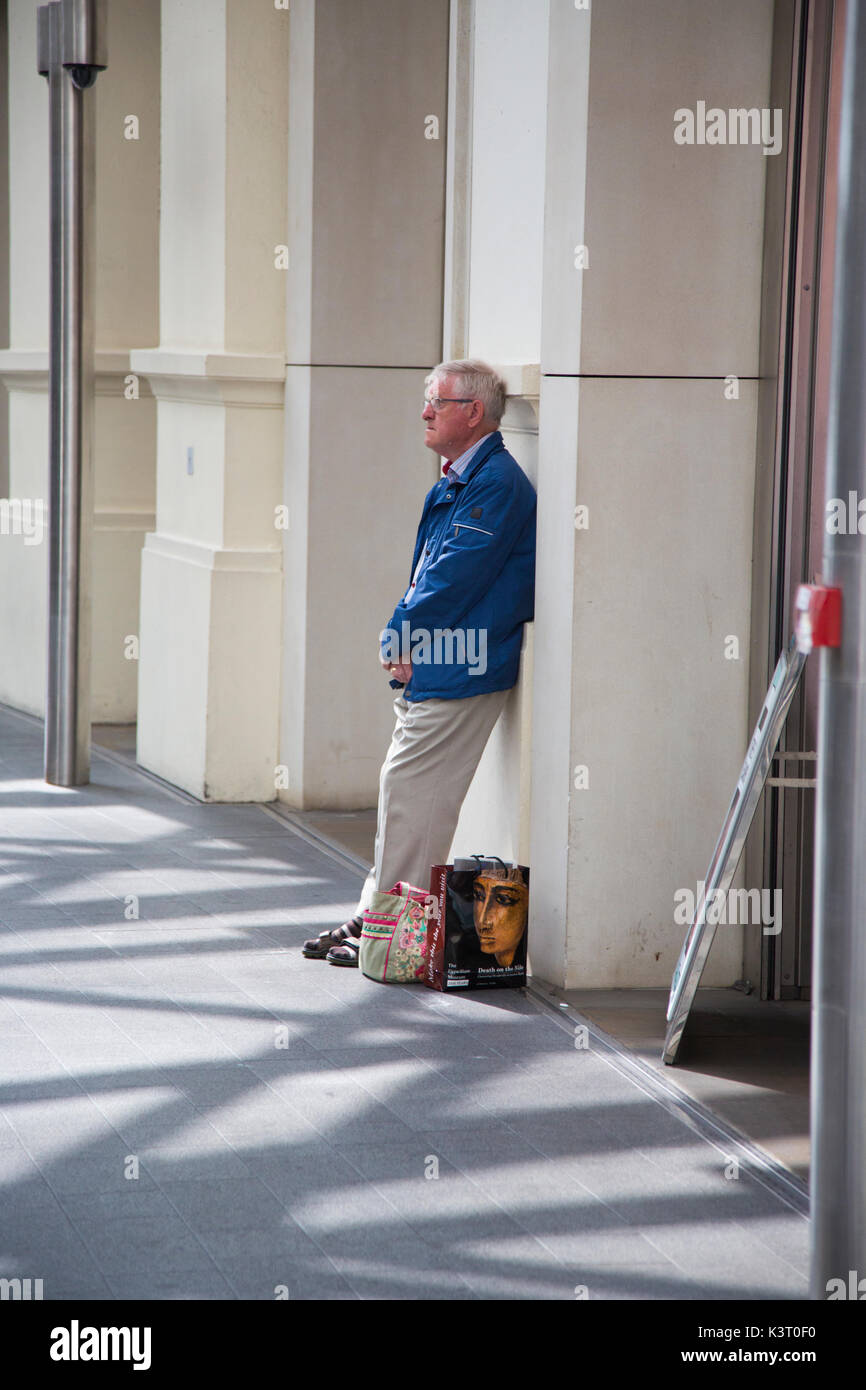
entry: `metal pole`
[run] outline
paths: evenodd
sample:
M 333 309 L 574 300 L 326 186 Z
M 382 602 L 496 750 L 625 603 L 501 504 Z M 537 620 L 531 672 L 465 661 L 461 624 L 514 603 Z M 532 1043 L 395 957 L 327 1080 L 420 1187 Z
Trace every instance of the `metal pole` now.
M 90 733 L 90 566 L 92 507 L 93 304 L 92 300 L 94 167 L 93 109 L 84 91 L 106 65 L 104 0 L 57 0 L 38 8 L 38 70 L 48 78 L 50 123 L 51 313 L 50 334 L 49 628 L 45 732 L 45 780 L 56 785 L 73 786 L 89 781 Z
M 812 1069 L 812 1234 L 811 1297 L 851 1297 L 851 1271 L 857 1280 L 866 1277 L 866 536 L 859 533 L 857 500 L 866 498 L 866 8 L 861 0 L 848 0 L 839 153 L 838 219 L 826 485 L 827 497 L 844 499 L 848 516 L 847 534 L 825 534 L 823 582 L 841 587 L 843 606 L 841 647 L 821 651 L 815 861 L 814 991 Z

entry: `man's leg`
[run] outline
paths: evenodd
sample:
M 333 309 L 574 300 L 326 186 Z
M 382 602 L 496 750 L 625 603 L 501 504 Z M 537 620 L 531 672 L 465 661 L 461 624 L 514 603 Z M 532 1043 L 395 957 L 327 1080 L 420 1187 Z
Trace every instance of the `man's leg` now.
M 487 742 L 510 692 L 502 691 L 456 700 L 433 699 L 409 703 L 400 695 L 393 701 L 397 722 L 380 776 L 375 862 L 366 880 L 357 911 L 359 915 L 367 905 L 375 888 L 387 891 L 399 880 L 427 888 L 432 865 L 446 861 L 464 799 Z

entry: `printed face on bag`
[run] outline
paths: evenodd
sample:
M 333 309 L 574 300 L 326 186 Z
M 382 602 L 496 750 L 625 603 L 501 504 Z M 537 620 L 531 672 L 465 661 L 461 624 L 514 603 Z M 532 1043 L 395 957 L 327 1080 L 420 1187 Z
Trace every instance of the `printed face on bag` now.
M 476 877 L 474 887 L 474 922 L 482 953 L 494 955 L 499 966 L 510 966 L 526 930 L 528 911 L 528 886 L 498 876 L 489 876 L 482 873 Z

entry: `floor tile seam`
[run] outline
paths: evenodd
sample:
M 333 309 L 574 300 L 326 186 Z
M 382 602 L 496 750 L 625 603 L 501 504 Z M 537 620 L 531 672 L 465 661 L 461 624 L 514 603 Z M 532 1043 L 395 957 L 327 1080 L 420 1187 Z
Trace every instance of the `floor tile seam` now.
M 232 1279 L 230 1269 L 224 1267 L 218 1263 L 216 1257 L 211 1249 L 206 1246 L 207 1252 L 212 1262 L 234 1295 L 237 1301 L 244 1301 L 243 1295 L 238 1288 Z M 280 1204 L 284 1215 L 287 1216 L 292 1220 L 291 1214 L 287 1212 L 282 1204 Z M 249 1174 L 257 1183 L 258 1181 L 255 1174 Z
M 242 1151 L 237 1150 L 235 1141 L 221 1133 L 209 1120 L 211 1127 L 234 1157 L 241 1163 L 248 1174 L 262 1184 L 292 1219 L 300 1226 L 293 1214 L 287 1210 L 281 1196 L 268 1185 L 266 1179 L 258 1175 L 249 1166 Z M 331 1151 L 335 1151 L 331 1141 L 315 1122 L 309 1119 L 289 1100 L 285 1100 L 274 1093 L 283 1108 L 294 1113 L 295 1117 L 304 1125 L 307 1125 L 315 1131 L 319 1138 Z M 271 1090 L 269 1083 L 265 1080 L 264 1084 Z
M 222 1132 L 214 1121 L 209 1119 L 210 1113 L 222 1103 L 234 1103 L 248 1097 L 253 1093 L 248 1086 L 245 1091 L 237 1093 L 231 1097 L 229 1101 L 224 1102 L 222 1097 L 219 1101 L 210 1100 L 207 1104 L 192 1097 L 186 1092 L 182 1092 L 200 1117 L 206 1121 L 224 1143 L 231 1145 L 234 1153 L 245 1163 L 242 1153 L 234 1149 L 234 1141 Z M 287 1118 L 291 1117 L 303 1124 L 313 1124 L 293 1104 L 274 1091 L 273 1098 L 280 1110 L 287 1112 Z M 262 1083 L 270 1090 L 268 1082 Z M 261 1082 L 262 1078 L 256 1078 Z
M 168 1104 L 176 1104 L 181 1102 L 197 1111 L 197 1108 L 184 1091 L 167 1078 L 163 1089 L 169 1090 L 172 1094 L 168 1099 L 162 1097 L 150 1111 L 156 1114 Z M 135 1141 L 121 1131 L 96 1097 L 90 1097 L 109 1128 L 113 1129 L 123 1147 L 127 1147 Z M 204 1119 L 216 1136 L 225 1143 L 229 1142 L 216 1129 L 214 1125 L 207 1119 L 207 1115 L 203 1114 L 198 1117 Z M 141 1092 L 147 1088 L 137 1087 L 134 1091 Z M 152 1089 L 160 1089 L 156 1082 Z M 151 1174 L 156 1183 L 156 1176 Z
M 141 981 L 146 982 L 148 978 L 135 960 L 128 960 L 107 942 L 104 949 L 110 952 L 117 962 L 123 962 L 125 970 L 136 976 L 140 977 Z M 64 981 L 67 989 L 73 989 L 84 996 L 89 996 L 91 992 L 100 987 L 91 985 L 85 986 L 76 983 L 65 974 L 63 960 L 51 962 Z M 74 968 L 76 964 L 99 966 L 100 962 L 98 957 L 94 961 L 73 962 L 68 963 Z M 106 997 L 95 995 L 94 1001 Z M 97 1007 L 103 1007 L 97 1003 Z
M 42 1038 L 36 1030 L 20 1012 L 16 1006 L 15 999 L 8 994 L 5 986 L 0 985 L 0 997 L 12 1010 L 15 1016 L 39 1044 L 47 1050 L 57 1060 L 53 1050 Z M 50 969 L 56 972 L 57 968 L 51 961 L 42 963 L 48 965 Z M 18 936 L 17 928 L 6 927 L 13 935 Z M 28 995 L 28 1001 L 32 997 Z
M 548 1243 L 548 1236 L 533 1231 L 522 1223 L 512 1207 L 505 1208 L 497 1201 L 496 1204 L 506 1213 L 522 1231 L 544 1249 L 548 1255 L 573 1276 L 575 1272 L 573 1265 L 566 1262 L 565 1258 L 559 1255 Z M 493 1197 L 490 1193 L 463 1170 L 460 1170 L 478 1189 L 488 1197 Z M 621 1221 L 620 1233 L 638 1234 L 628 1222 Z M 596 1200 L 596 1205 L 606 1206 L 603 1201 Z M 664 1262 L 669 1265 L 670 1261 L 663 1255 Z M 627 1268 L 631 1261 L 624 1261 L 623 1263 Z M 588 1238 L 593 1239 L 592 1234 L 588 1232 Z
M 96 1266 L 107 1280 L 110 1274 L 100 1263 L 96 1254 L 89 1244 L 86 1233 L 87 1229 L 93 1229 L 95 1224 L 92 1218 L 78 1217 L 68 1213 L 70 1220 Z M 165 1220 L 163 1216 L 132 1216 L 128 1213 L 120 1216 L 100 1218 L 98 1225 L 100 1230 L 109 1224 L 116 1222 L 126 1233 L 133 1222 L 150 1223 L 157 1226 Z M 157 1183 L 154 1174 L 149 1174 L 163 1198 L 171 1208 L 174 1216 L 181 1222 L 186 1234 L 192 1236 L 205 1252 L 213 1264 L 217 1267 L 210 1254 L 199 1239 L 196 1232 L 186 1219 L 181 1211 L 175 1206 Z M 82 1225 L 77 1225 L 80 1220 Z
M 269 804 L 258 803 L 259 812 L 277 821 L 313 849 L 346 869 L 365 875 L 369 872 L 370 865 L 326 836 L 312 830 L 295 820 L 289 813 L 273 809 Z
M 700 1125 L 704 1116 L 696 1117 L 689 1113 L 688 1107 L 681 1109 L 681 1103 L 677 1096 L 658 1098 L 646 1090 L 645 1094 L 692 1133 L 699 1142 L 694 1146 L 696 1150 L 702 1147 L 714 1149 L 724 1164 L 730 1163 L 732 1156 L 731 1149 L 735 1149 L 740 1156 L 738 1160 L 741 1168 L 754 1184 L 763 1188 L 776 1202 L 796 1215 L 802 1220 L 808 1222 L 808 1212 L 802 1210 L 797 1202 L 789 1200 L 771 1183 L 761 1176 L 761 1167 L 767 1167 L 772 1172 L 775 1165 L 762 1162 L 763 1152 L 743 1135 L 739 1135 L 729 1127 L 719 1124 L 714 1126 L 722 1138 L 718 1139 L 704 1132 Z M 646 1160 L 660 1167 L 656 1159 L 645 1153 Z M 797 1192 L 796 1186 L 791 1184 L 793 1191 Z
M 68 1067 L 64 1060 L 51 1044 L 38 1033 L 17 1010 L 13 1001 L 0 987 L 0 997 L 10 1004 L 17 1016 L 34 1034 L 37 1040 L 50 1054 L 54 1060 L 74 1083 L 87 1094 L 87 1090 L 78 1079 L 77 1074 Z M 127 1042 L 132 1044 L 141 1054 L 144 1062 L 151 1061 L 134 1040 L 125 1031 L 117 1021 L 112 1018 L 107 1009 L 93 1001 L 86 1000 L 83 991 L 67 980 L 64 988 L 82 996 L 86 1003 L 94 1003 L 97 1013 L 106 1015 L 109 1023 L 123 1035 Z M 75 1007 L 69 999 L 56 1004 L 57 1008 Z M 60 969 L 51 962 L 46 962 L 53 971 L 60 974 Z
M 778 1206 L 777 1195 L 762 1182 L 756 1172 L 749 1166 L 740 1163 L 733 1154 L 725 1153 L 720 1147 L 716 1149 L 724 1161 L 723 1166 L 727 1167 L 733 1159 L 743 1171 L 736 1180 L 738 1191 L 744 1176 L 751 1185 L 751 1191 L 756 1195 L 760 1192 L 776 1198 Z M 642 1148 L 634 1148 L 634 1152 L 640 1153 L 644 1160 L 660 1171 L 670 1175 L 675 1174 L 675 1169 L 660 1162 L 657 1156 L 658 1151 L 651 1153 Z M 784 1212 L 777 1211 L 769 1212 L 755 1213 L 755 1219 L 767 1217 L 783 1218 Z M 783 1203 L 784 1208 L 803 1218 L 801 1213 Z M 732 1181 L 729 1180 L 727 1185 L 734 1191 Z
M 288 1218 L 307 1239 L 311 1241 L 320 1254 L 328 1263 L 336 1276 L 341 1279 L 346 1278 L 337 1267 L 329 1254 L 320 1243 L 315 1234 L 306 1228 L 301 1221 L 288 1207 L 284 1200 L 268 1183 L 266 1178 L 254 1174 L 269 1193 L 279 1204 Z M 333 1147 L 328 1143 L 329 1148 Z
M 345 1150 L 340 1150 L 340 1156 L 354 1168 L 363 1181 L 364 1185 L 377 1195 L 393 1211 L 401 1226 L 413 1234 L 422 1242 L 424 1248 L 433 1251 L 439 1248 L 428 1239 L 423 1229 L 415 1225 L 377 1185 L 375 1181 L 370 1179 L 358 1166 L 352 1159 L 351 1154 Z
M 106 1114 L 99 1102 L 98 1097 L 106 1093 L 102 1089 L 94 1095 L 81 1080 L 76 1072 L 72 1071 L 61 1057 L 49 1049 L 67 1076 L 76 1084 L 88 1098 L 109 1126 L 113 1129 L 120 1139 L 122 1144 L 126 1144 L 123 1137 Z M 160 1081 L 154 1084 L 161 1084 L 165 1087 L 177 1091 L 170 1078 L 164 1075 L 163 1071 L 120 1026 L 114 1023 L 128 1043 L 132 1045 L 141 1056 L 141 1066 L 159 1075 Z M 114 1090 L 120 1090 L 124 1089 L 122 1082 L 123 1073 L 115 1073 L 121 1083 Z M 139 1090 L 145 1088 L 133 1088 Z
M 249 1002 L 259 1010 L 259 1016 L 254 1017 L 243 1013 L 238 1013 L 231 1006 L 206 1004 L 200 1012 L 200 1006 L 183 995 L 165 991 L 157 991 L 156 997 L 148 995 L 128 1001 L 136 1005 L 143 1005 L 149 1013 L 159 1011 L 146 1007 L 165 998 L 180 1013 L 189 1017 L 207 1034 L 211 1030 L 209 1024 L 202 1019 L 230 1019 L 236 1023 L 264 1023 L 269 1021 L 260 1016 L 262 1011 L 268 1012 L 278 1024 L 282 1021 L 265 1005 L 257 1005 L 253 998 Z M 235 1062 L 245 1061 L 228 1041 L 223 1043 L 224 1047 L 228 1047 Z M 152 981 L 155 987 L 159 981 Z
M 39 1039 L 42 1044 L 50 1053 L 53 1059 L 66 1075 L 67 1079 L 95 1104 L 97 1103 L 93 1094 L 77 1072 L 72 1070 L 66 1063 L 63 1058 L 46 1043 Z M 154 1065 L 146 1055 L 142 1053 L 142 1063 L 152 1067 Z M 49 1103 L 53 1103 L 65 1097 L 54 1095 L 47 1098 Z M 32 1084 L 32 1077 L 21 1083 L 26 1086 Z M 59 1072 L 54 1079 L 62 1079 Z M 41 1080 L 38 1084 L 47 1084 Z
M 486 1198 L 494 1204 L 507 1220 L 512 1222 L 522 1233 L 544 1249 L 545 1253 L 564 1269 L 570 1268 L 545 1242 L 543 1237 L 531 1230 L 521 1221 L 513 1208 L 504 1206 L 498 1199 L 455 1162 L 455 1168 L 470 1184 Z M 430 1136 L 435 1139 L 435 1135 Z
M 83 880 L 101 887 L 99 880 L 105 871 L 101 871 L 99 875 L 86 871 L 75 871 L 74 876 L 77 881 Z M 61 902 L 54 902 L 38 887 L 34 885 L 34 891 L 50 905 L 61 911 L 67 911 L 66 907 Z M 123 903 L 123 899 L 108 889 L 103 889 L 104 898 L 96 900 L 104 902 L 109 901 Z M 70 865 L 69 870 L 64 870 L 64 875 L 72 876 L 74 866 Z
M 618 1233 L 623 1234 L 627 1231 L 634 1235 L 643 1236 L 643 1232 L 638 1230 L 635 1223 L 631 1221 L 605 1198 L 588 1188 L 576 1177 L 568 1175 L 569 1181 L 582 1191 L 583 1195 L 589 1199 L 587 1206 L 591 1209 L 600 1207 L 614 1216 L 619 1223 Z M 550 1162 L 550 1156 L 545 1154 L 543 1150 L 538 1150 L 539 1155 L 546 1161 Z M 544 1236 L 534 1237 L 547 1248 Z M 668 1261 L 669 1257 L 660 1252 L 664 1260 Z
M 115 1003 L 100 1004 L 95 1000 L 93 1001 L 98 1011 L 106 1014 L 112 1025 L 118 1029 L 127 1041 L 141 1053 L 144 1060 L 152 1065 L 159 1066 L 158 1062 L 147 1053 L 122 1024 L 123 1008 L 130 1006 L 143 1006 L 148 1013 L 155 1011 L 147 1007 L 154 1002 L 151 997 L 131 998 L 127 997 L 122 1006 Z M 181 1004 L 179 1011 L 191 1019 L 207 1038 L 209 1032 L 192 1011 Z M 150 977 L 133 962 L 131 967 L 146 983 Z M 127 958 L 114 951 L 112 946 L 107 943 L 107 948 L 125 962 Z M 113 1016 L 112 1010 L 120 1010 L 118 1019 Z M 234 1060 L 240 1060 L 231 1048 Z M 176 1000 L 172 999 L 172 1004 L 177 1004 Z M 78 988 L 77 993 L 84 993 Z
M 402 1124 L 406 1123 L 398 1113 L 393 1108 L 387 1100 L 383 1100 L 372 1091 L 364 1083 L 363 1079 L 355 1081 L 357 1085 L 370 1096 L 374 1103 L 384 1105 Z M 435 1066 L 426 1062 L 424 1058 L 420 1058 L 414 1057 L 412 1064 L 426 1065 L 436 1072 Z M 446 1078 L 443 1078 L 459 1098 L 460 1092 L 460 1088 Z
M 171 922 L 183 917 L 202 916 L 209 919 L 216 918 L 216 914 L 201 910 L 201 905 L 192 898 L 165 885 L 167 894 L 174 898 L 177 911 L 173 917 L 160 916 L 150 916 L 145 912 L 139 912 L 135 917 L 129 918 L 125 916 L 125 898 L 109 892 L 107 898 L 94 900 L 101 906 L 116 902 L 120 909 L 118 917 L 107 923 L 99 922 L 100 926 L 113 925 L 120 929 L 126 924 L 133 922 L 158 923 Z M 46 898 L 46 904 L 70 917 L 77 916 L 91 916 L 86 911 L 86 903 L 73 903 L 66 905 L 52 902 Z M 147 901 L 147 894 L 135 894 L 143 903 Z M 184 912 L 184 908 L 187 904 L 197 912 Z M 69 925 L 82 925 L 77 922 Z
M 292 1111 L 301 1122 L 312 1126 L 323 1141 L 331 1148 L 335 1147 L 330 1137 L 319 1126 L 316 1122 L 308 1117 L 292 1100 L 284 1098 L 275 1090 L 267 1078 L 258 1078 L 267 1089 L 273 1091 L 274 1096 L 281 1102 L 284 1107 Z M 405 1121 L 386 1105 L 385 1107 L 397 1122 L 405 1125 Z M 367 1093 L 378 1104 L 384 1104 L 368 1091 Z M 367 1089 L 362 1087 L 358 1089 Z
M 62 1192 L 58 1192 L 39 1160 L 33 1155 L 23 1138 L 19 1135 L 19 1141 L 30 1159 L 38 1171 L 42 1180 L 48 1188 L 57 1204 L 67 1226 L 76 1237 L 87 1252 L 94 1268 L 109 1290 L 113 1290 L 106 1273 L 94 1255 L 87 1241 L 66 1206 Z
M 119 1018 L 114 1017 L 109 1006 L 97 1004 L 96 1007 L 98 1012 L 105 1015 L 109 1023 L 118 1030 L 127 1043 L 133 1047 L 141 1056 L 143 1064 L 156 1068 L 160 1064 L 147 1053 L 137 1040 L 127 1031 L 122 1022 L 122 1012 Z M 68 1071 L 62 1058 L 57 1057 L 58 1062 Z
M 158 1174 L 149 1168 L 147 1158 L 142 1158 L 140 1162 L 156 1189 L 186 1230 L 204 1252 L 213 1269 L 220 1275 L 238 1299 L 240 1296 L 225 1270 L 223 1270 L 179 1207 L 174 1202 L 160 1180 Z M 276 1197 L 249 1167 L 230 1141 L 212 1126 L 216 1134 L 242 1164 L 244 1169 L 243 1181 L 261 1186 L 272 1196 Z M 127 1142 L 122 1134 L 98 1104 L 94 1102 L 108 1125 L 120 1139 L 122 1147 L 126 1147 Z M 99 1269 L 103 1272 L 91 1250 L 91 1256 Z M 104 1271 L 104 1277 L 108 1283 L 108 1273 Z M 188 1099 L 184 1093 L 180 1093 L 184 1100 Z M 282 1209 L 283 1204 L 276 1198 Z
M 551 1156 L 546 1153 L 543 1148 L 534 1143 L 532 1139 L 521 1132 L 509 1124 L 507 1120 L 501 1120 L 500 1117 L 494 1115 L 493 1118 L 504 1124 L 514 1137 L 528 1143 L 536 1152 L 541 1160 L 548 1162 Z M 591 1197 L 596 1201 L 600 1201 L 606 1208 L 608 1204 L 603 1199 L 597 1198 L 595 1194 L 577 1179 L 575 1179 L 587 1195 Z M 524 996 L 529 1004 L 536 1008 L 543 1018 L 545 1016 L 544 1012 L 537 1008 L 535 1002 L 527 992 Z M 603 1128 L 598 1122 L 593 1120 L 590 1123 L 597 1129 L 600 1134 L 605 1132 Z M 498 1055 L 507 1061 L 511 1060 L 506 1054 L 498 1053 Z M 613 1208 L 607 1208 L 615 1215 L 621 1219 L 620 1213 L 616 1212 Z M 486 1044 L 492 1047 L 492 1050 L 496 1051 L 492 1044 Z
M 289 1108 L 295 1111 L 299 1119 L 313 1127 L 316 1131 L 320 1138 L 327 1146 L 331 1150 L 338 1153 L 341 1158 L 348 1163 L 356 1171 L 363 1181 L 364 1185 L 376 1192 L 377 1196 L 384 1200 L 403 1224 L 423 1238 L 425 1245 L 430 1245 L 430 1242 L 424 1237 L 422 1232 L 415 1231 L 415 1228 L 408 1222 L 399 1209 L 386 1194 L 382 1193 L 352 1159 L 349 1151 L 342 1149 L 337 1150 L 328 1136 L 315 1122 L 304 1115 L 290 1102 L 286 1102 Z M 404 1123 L 397 1114 L 394 1111 L 394 1116 L 400 1123 Z M 310 1239 L 316 1239 L 306 1230 L 303 1232 L 308 1235 Z M 265 1080 L 265 1084 L 270 1090 L 270 1083 Z M 380 1103 L 376 1097 L 371 1097 L 379 1103 Z M 300 1224 L 298 1218 L 292 1217 Z M 273 1195 L 278 1196 L 274 1191 Z
M 687 1266 L 683 1264 L 674 1256 L 666 1254 L 661 1248 L 653 1237 L 652 1231 L 655 1229 L 651 1227 L 649 1233 L 641 1228 L 641 1233 L 645 1241 L 650 1245 L 652 1249 L 656 1250 L 662 1258 L 668 1260 L 671 1264 L 681 1275 L 685 1279 L 690 1281 L 694 1279 L 694 1275 L 690 1272 Z
M 782 1265 L 791 1271 L 804 1285 L 807 1291 L 809 1284 L 808 1271 L 804 1271 L 776 1251 L 766 1246 L 769 1253 Z M 667 1256 L 688 1278 L 694 1277 L 687 1266 L 683 1264 L 675 1255 Z M 645 1238 L 655 1249 L 660 1249 L 650 1233 L 644 1232 Z M 732 1221 L 731 1226 L 735 1227 L 739 1224 Z M 734 1265 L 737 1270 L 742 1267 Z
M 477 1301 L 479 1297 L 466 1281 L 463 1275 L 455 1270 L 426 1270 L 427 1275 L 437 1275 L 441 1274 L 449 1280 L 452 1287 L 455 1279 L 460 1282 L 464 1289 Z M 356 1293 L 359 1299 L 365 1297 L 360 1287 L 356 1286 L 355 1280 L 357 1276 L 344 1272 L 341 1277 L 345 1279 Z M 398 1300 L 402 1298 L 403 1290 L 402 1286 L 396 1294 L 389 1295 L 392 1300 Z M 425 1242 L 429 1250 L 433 1251 L 437 1249 Z
M 538 1009 L 546 1013 L 564 1031 L 566 1018 L 576 1018 L 599 1045 L 599 1056 L 612 1070 L 617 1072 L 696 1137 L 699 1146 L 707 1146 L 716 1150 L 726 1162 L 730 1160 L 730 1147 L 736 1148 L 740 1156 L 740 1165 L 781 1205 L 795 1213 L 801 1220 L 808 1221 L 808 1193 L 796 1176 L 747 1137 L 672 1083 L 667 1082 L 650 1067 L 572 1006 L 560 1014 L 539 991 L 531 990 L 530 996 Z
M 56 948 L 53 953 L 56 959 L 50 963 L 62 970 L 67 956 L 73 956 L 77 953 L 84 953 L 84 959 L 77 962 L 73 960 L 72 963 L 96 963 L 105 951 L 109 951 L 120 960 L 126 958 L 110 944 L 98 941 L 89 945 L 74 947 L 67 951 L 59 951 L 59 962 L 57 958 L 58 954 Z M 57 924 L 57 930 L 68 931 L 68 924 Z M 0 959 L 0 966 L 6 963 L 5 953 Z M 135 965 L 135 961 L 130 961 L 131 966 Z M 32 947 L 28 954 L 33 955 Z
M 249 1003 L 252 1008 L 263 1010 L 271 1015 L 277 1023 L 285 1023 L 268 1005 L 263 1005 L 236 978 L 217 966 L 209 962 L 210 968 L 233 989 L 237 989 Z M 260 953 L 254 951 L 243 953 L 247 955 L 255 955 Z
M 112 1296 L 112 1301 L 128 1303 L 129 1301 L 127 1292 L 125 1292 L 125 1285 L 120 1281 L 126 1277 L 122 1274 L 114 1275 L 114 1282 L 110 1282 L 107 1273 L 105 1278 Z M 218 1276 L 227 1284 L 226 1278 L 224 1274 L 221 1270 L 217 1269 Z M 183 1278 L 183 1271 L 178 1271 L 179 1278 Z M 141 1294 L 135 1301 L 141 1301 Z M 193 1271 L 186 1272 L 192 1277 Z
M 601 1206 L 618 1220 L 622 1229 L 637 1230 L 635 1223 L 608 1198 L 602 1196 L 591 1188 L 587 1187 L 577 1175 L 567 1174 L 568 1181 L 577 1187 L 589 1199 L 591 1204 Z M 540 1161 L 549 1163 L 552 1157 L 529 1136 L 516 1129 L 505 1121 L 500 1121 L 510 1130 L 513 1135 L 534 1149 Z M 595 1121 L 590 1122 L 603 1136 L 607 1133 L 602 1125 Z M 661 1252 L 664 1259 L 669 1258 Z
M 32 1151 L 27 1139 L 19 1130 L 9 1112 L 4 1109 L 4 1114 L 12 1128 L 20 1146 L 41 1178 L 63 1210 L 65 1218 L 69 1221 L 70 1219 L 63 1203 L 61 1194 L 59 1194 L 51 1183 L 42 1164 Z
M 791 1270 L 799 1279 L 804 1280 L 808 1288 L 809 1280 L 809 1270 L 804 1271 L 799 1265 L 794 1263 L 790 1258 L 768 1244 L 760 1234 L 754 1231 L 741 1219 L 734 1218 L 730 1223 L 730 1227 L 738 1229 L 740 1235 L 748 1237 L 763 1247 L 764 1251 L 776 1261 Z
M 148 772 L 136 762 L 129 760 L 103 745 L 91 742 L 91 757 L 104 760 L 125 774 L 128 781 L 133 783 L 137 778 L 146 781 L 149 786 L 163 793 L 167 798 L 187 804 L 198 805 L 206 804 L 191 794 L 174 787 L 156 774 Z

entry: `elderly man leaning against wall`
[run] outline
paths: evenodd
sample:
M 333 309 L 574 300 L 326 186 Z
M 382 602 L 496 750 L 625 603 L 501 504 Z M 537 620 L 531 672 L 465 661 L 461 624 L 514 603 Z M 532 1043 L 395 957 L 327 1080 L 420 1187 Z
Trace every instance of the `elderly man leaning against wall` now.
M 506 401 L 505 383 L 489 365 L 476 359 L 440 363 L 427 378 L 423 412 L 426 446 L 443 457 L 442 476 L 427 494 L 418 529 L 408 588 L 381 634 L 380 663 L 400 692 L 394 700 L 396 724 L 380 776 L 375 858 L 353 919 L 304 943 L 304 955 L 338 965 L 357 966 L 362 913 L 375 889 L 389 890 L 398 880 L 426 888 L 432 865 L 446 862 L 461 807 L 489 736 L 518 677 L 524 623 L 533 617 L 534 597 L 536 497 L 532 485 L 504 445 L 499 427 Z

